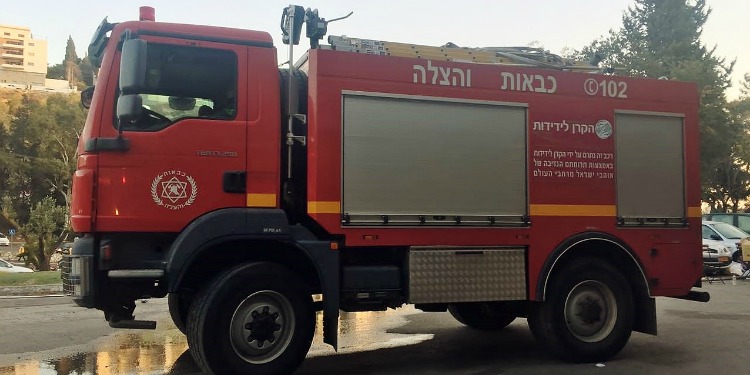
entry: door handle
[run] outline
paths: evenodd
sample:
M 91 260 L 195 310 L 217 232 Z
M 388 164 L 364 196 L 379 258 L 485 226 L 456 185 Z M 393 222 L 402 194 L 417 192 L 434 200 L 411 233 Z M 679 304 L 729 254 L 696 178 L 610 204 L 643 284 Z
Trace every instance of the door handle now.
M 109 138 L 103 138 L 92 138 L 87 140 L 84 145 L 84 150 L 87 152 L 127 152 L 129 149 L 129 141 L 123 137 Z
M 246 193 L 246 171 L 225 171 L 223 175 L 223 191 L 227 193 Z

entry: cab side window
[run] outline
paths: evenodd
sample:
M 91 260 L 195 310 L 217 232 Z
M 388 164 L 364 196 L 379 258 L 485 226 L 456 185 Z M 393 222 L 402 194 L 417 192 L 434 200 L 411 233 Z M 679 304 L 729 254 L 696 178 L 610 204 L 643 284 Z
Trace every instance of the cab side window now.
M 142 99 L 143 114 L 139 120 L 122 126 L 125 131 L 159 131 L 185 118 L 204 118 L 216 120 L 230 120 L 236 117 L 237 78 L 237 56 L 232 51 L 195 47 L 180 46 L 154 43 L 148 43 L 146 89 L 140 95 Z

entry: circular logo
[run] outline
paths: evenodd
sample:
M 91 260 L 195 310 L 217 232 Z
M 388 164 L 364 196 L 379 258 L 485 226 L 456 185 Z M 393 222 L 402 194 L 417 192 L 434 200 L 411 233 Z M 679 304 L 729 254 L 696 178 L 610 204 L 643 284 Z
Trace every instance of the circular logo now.
M 179 210 L 192 204 L 196 199 L 198 192 L 197 184 L 194 178 L 179 170 L 170 170 L 157 175 L 152 182 L 151 187 L 151 197 L 156 204 L 172 210 Z
M 605 139 L 609 138 L 612 134 L 613 130 L 612 126 L 610 122 L 606 120 L 600 120 L 595 126 L 595 132 L 597 136 L 601 139 Z
M 592 78 L 588 78 L 584 83 L 584 90 L 588 95 L 592 96 L 597 94 L 599 89 L 599 86 L 596 80 Z

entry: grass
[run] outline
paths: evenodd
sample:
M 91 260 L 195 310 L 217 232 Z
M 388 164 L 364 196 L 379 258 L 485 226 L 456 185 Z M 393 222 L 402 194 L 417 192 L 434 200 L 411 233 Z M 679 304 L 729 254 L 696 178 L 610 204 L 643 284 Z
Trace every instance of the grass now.
M 0 286 L 21 286 L 38 285 L 57 284 L 61 283 L 60 272 L 58 271 L 39 271 L 41 272 L 25 273 L 10 273 L 0 272 Z

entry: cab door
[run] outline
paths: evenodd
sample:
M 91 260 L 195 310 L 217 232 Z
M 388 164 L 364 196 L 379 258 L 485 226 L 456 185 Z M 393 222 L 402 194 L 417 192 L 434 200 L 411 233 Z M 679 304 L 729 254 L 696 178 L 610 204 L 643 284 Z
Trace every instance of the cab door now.
M 235 44 L 181 39 L 174 37 L 144 37 L 147 43 L 144 88 L 138 91 L 142 108 L 138 117 L 120 124 L 123 141 L 115 141 L 119 135 L 116 104 L 120 95 L 118 84 L 120 54 L 115 55 L 106 85 L 108 103 L 113 103 L 109 111 L 103 111 L 100 129 L 100 143 L 96 196 L 96 216 L 94 227 L 96 231 L 178 232 L 193 220 L 208 212 L 227 207 L 244 207 L 246 202 L 245 185 L 246 166 L 247 112 L 239 103 L 247 103 L 247 47 Z M 110 150 L 100 145 L 115 144 Z

